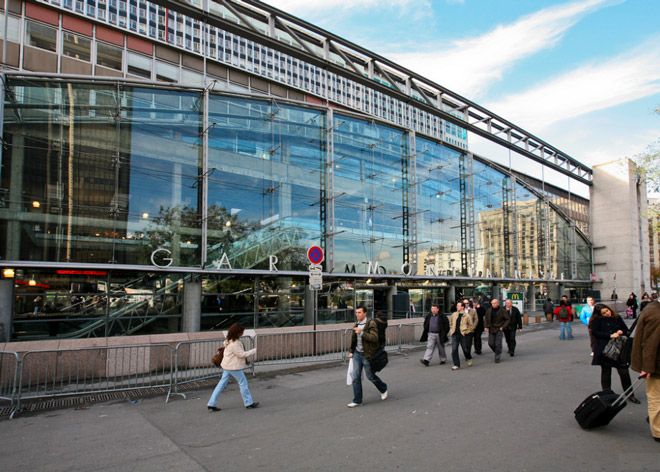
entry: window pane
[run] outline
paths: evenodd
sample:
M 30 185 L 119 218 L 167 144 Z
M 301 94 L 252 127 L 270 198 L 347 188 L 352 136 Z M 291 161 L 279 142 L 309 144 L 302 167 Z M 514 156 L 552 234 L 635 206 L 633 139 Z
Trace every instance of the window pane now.
M 64 55 L 85 61 L 90 61 L 90 48 L 91 40 L 85 37 L 74 33 L 64 32 L 63 36 L 64 40 L 63 47 L 63 51 Z
M 8 19 L 7 37 L 9 42 L 20 42 L 20 24 L 18 19 L 10 15 Z M 0 37 L 4 39 L 4 14 L 0 14 Z
M 122 70 L 122 51 L 120 48 L 112 46 L 102 43 L 97 43 L 97 64 L 100 65 L 118 70 Z
M 156 65 L 157 80 L 161 81 L 174 82 L 178 82 L 178 76 L 179 70 L 178 66 L 171 64 L 161 62 L 157 62 Z
M 57 33 L 55 29 L 41 24 L 28 21 L 26 25 L 26 43 L 31 46 L 55 52 L 56 51 Z
M 128 73 L 138 76 L 146 78 L 151 78 L 152 60 L 147 57 L 129 52 L 128 55 Z

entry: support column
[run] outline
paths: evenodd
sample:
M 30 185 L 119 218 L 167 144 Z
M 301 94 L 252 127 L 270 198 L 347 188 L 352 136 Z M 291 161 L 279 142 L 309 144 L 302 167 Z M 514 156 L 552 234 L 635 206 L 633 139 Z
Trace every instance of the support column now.
M 11 337 L 14 306 L 14 281 L 11 279 L 2 279 L 0 282 L 0 342 L 9 342 Z
M 449 285 L 451 286 L 448 286 L 445 292 L 446 296 L 445 299 L 445 303 L 444 312 L 449 312 L 451 306 L 456 296 L 456 291 L 454 285 Z
M 23 184 L 24 162 L 24 135 L 14 134 L 12 137 L 10 179 L 9 184 L 9 202 L 10 218 L 7 225 L 6 260 L 20 260 L 21 231 L 21 213 L 25 211 L 23 207 Z
M 387 318 L 389 319 L 393 319 L 394 309 L 394 298 L 397 294 L 397 289 L 396 285 L 388 286 L 386 298 Z M 407 316 L 405 317 L 410 317 L 409 306 L 407 310 Z
M 536 288 L 534 284 L 530 283 L 527 290 L 527 298 L 529 305 L 529 311 L 535 311 L 536 309 Z
M 304 304 L 304 317 L 303 324 L 307 326 L 312 326 L 314 323 L 314 292 L 309 285 L 305 285 Z
M 184 282 L 183 304 L 182 315 L 182 328 L 183 332 L 196 332 L 200 331 L 201 321 L 201 307 L 202 285 L 201 280 L 192 280 Z

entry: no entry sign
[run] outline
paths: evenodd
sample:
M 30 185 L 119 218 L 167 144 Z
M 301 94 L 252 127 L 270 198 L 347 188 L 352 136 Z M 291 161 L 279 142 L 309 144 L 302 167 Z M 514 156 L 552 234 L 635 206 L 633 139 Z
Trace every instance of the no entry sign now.
M 318 265 L 322 263 L 324 259 L 324 252 L 322 248 L 318 246 L 311 246 L 307 252 L 307 257 L 311 264 Z

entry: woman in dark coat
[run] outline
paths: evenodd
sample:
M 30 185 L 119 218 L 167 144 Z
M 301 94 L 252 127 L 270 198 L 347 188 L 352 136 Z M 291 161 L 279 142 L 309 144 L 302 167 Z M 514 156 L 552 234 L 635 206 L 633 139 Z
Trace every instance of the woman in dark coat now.
M 633 293 L 631 293 L 626 303 L 627 307 L 631 309 L 632 311 L 632 319 L 636 318 L 636 316 L 637 310 L 639 305 L 638 304 L 636 295 Z
M 621 366 L 603 355 L 603 351 L 610 339 L 628 334 L 628 329 L 622 318 L 606 305 L 602 304 L 598 304 L 594 307 L 594 311 L 589 324 L 590 331 L 595 339 L 594 353 L 593 357 L 592 364 L 601 366 L 601 386 L 603 390 L 611 389 L 611 382 L 612 368 L 616 368 L 620 378 L 622 386 L 624 390 L 631 386 L 631 379 L 628 366 Z M 633 394 L 628 401 L 638 404 L 640 403 Z

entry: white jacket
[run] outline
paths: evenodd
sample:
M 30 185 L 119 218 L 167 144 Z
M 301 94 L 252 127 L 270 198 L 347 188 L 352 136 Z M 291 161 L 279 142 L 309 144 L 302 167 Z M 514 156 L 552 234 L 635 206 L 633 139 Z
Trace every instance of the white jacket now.
M 227 370 L 241 370 L 247 367 L 246 359 L 256 353 L 256 348 L 246 351 L 245 351 L 242 343 L 240 340 L 230 341 L 225 340 L 223 344 L 225 347 L 223 358 L 221 365 L 222 369 Z

